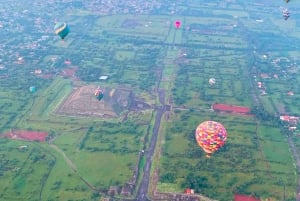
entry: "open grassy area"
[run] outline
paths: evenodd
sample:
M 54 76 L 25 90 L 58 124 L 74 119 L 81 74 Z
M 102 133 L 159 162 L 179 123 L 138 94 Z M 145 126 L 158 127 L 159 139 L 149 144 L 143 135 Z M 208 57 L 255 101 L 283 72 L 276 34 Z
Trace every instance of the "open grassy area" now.
M 258 104 L 271 114 L 288 114 L 300 116 L 299 88 L 298 51 L 294 44 L 298 44 L 299 36 L 296 20 L 292 18 L 287 21 L 281 19 L 278 2 L 263 8 L 252 1 L 242 2 L 228 1 L 222 2 L 162 1 L 146 2 L 143 8 L 138 8 L 139 2 L 125 6 L 121 0 L 110 8 L 102 5 L 97 8 L 98 2 L 90 1 L 54 4 L 47 2 L 43 4 L 35 2 L 23 4 L 4 4 L 3 29 L 1 36 L 1 46 L 0 93 L 0 133 L 14 129 L 22 129 L 46 131 L 53 137 L 49 143 L 29 142 L 0 138 L 0 184 L 0 200 L 99 200 L 111 186 L 123 187 L 131 178 L 136 165 L 143 169 L 147 161 L 145 156 L 137 165 L 139 152 L 143 149 L 148 151 L 157 115 L 161 108 L 165 109 L 162 119 L 151 171 L 158 170 L 159 174 L 157 191 L 181 193 L 188 187 L 196 188 L 196 192 L 221 201 L 231 200 L 234 193 L 253 195 L 263 198 L 282 200 L 284 183 L 286 197 L 293 201 L 297 183 L 296 169 L 285 136 L 269 121 L 260 122 L 252 116 L 241 116 L 215 113 L 209 109 L 213 103 L 221 103 L 251 107 Z M 110 118 L 57 114 L 56 109 L 73 91 L 86 85 L 129 91 L 131 99 L 121 100 L 119 106 L 128 104 L 116 118 Z M 195 142 L 194 131 L 199 123 L 208 119 L 221 122 L 227 129 L 228 139 L 224 147 L 208 159 Z M 71 32 L 63 42 L 47 28 L 55 19 L 62 19 L 70 24 Z M 64 68 L 78 68 L 74 76 L 62 76 Z M 292 139 L 299 150 L 300 140 L 296 134 Z M 177 30 L 174 26 L 174 20 L 180 20 L 182 24 Z M 37 9 L 32 17 L 27 14 L 35 5 Z M 37 92 L 29 93 L 29 86 L 36 86 Z M 98 80 L 101 75 L 108 75 L 108 80 Z M 212 85 L 207 81 L 215 77 L 216 83 Z M 264 84 L 260 90 L 257 86 L 258 80 Z M 160 103 L 161 97 L 165 102 L 165 106 Z M 291 90 L 295 95 L 286 95 Z M 139 175 L 143 175 L 143 170 L 139 169 Z M 57 10 L 65 10 L 58 15 Z M 27 148 L 18 148 L 25 144 Z M 199 184 L 191 183 L 192 179 Z M 15 16 L 17 20 L 11 21 Z
M 194 133 L 196 126 L 206 118 L 210 114 L 202 112 L 200 117 L 199 112 L 177 112 L 175 117 L 171 123 L 166 123 L 165 140 L 163 144 L 163 153 L 160 160 L 160 179 L 158 185 L 158 191 L 178 192 L 191 187 L 186 178 L 192 175 L 196 178 L 205 178 L 205 185 L 198 189 L 201 193 L 209 197 L 213 197 L 219 200 L 230 200 L 235 192 L 250 194 L 255 193 L 263 198 L 274 198 L 278 201 L 283 193 L 283 187 L 277 183 L 283 182 L 286 186 L 286 196 L 290 198 L 294 196 L 296 182 L 293 161 L 288 150 L 288 146 L 284 136 L 280 132 L 277 128 L 274 128 L 269 125 L 259 124 L 251 117 L 239 117 L 224 115 L 219 115 L 209 118 L 212 120 L 221 122 L 226 127 L 228 135 L 228 139 L 224 147 L 210 158 L 206 158 L 204 153 L 200 147 L 196 144 Z
M 56 161 L 55 157 L 40 146 L 38 144 L 29 142 L 9 141 L 5 139 L 0 139 L 2 145 L 1 152 L 1 192 L 0 197 L 4 200 L 18 200 L 23 199 L 40 200 L 40 193 L 42 192 L 47 179 Z

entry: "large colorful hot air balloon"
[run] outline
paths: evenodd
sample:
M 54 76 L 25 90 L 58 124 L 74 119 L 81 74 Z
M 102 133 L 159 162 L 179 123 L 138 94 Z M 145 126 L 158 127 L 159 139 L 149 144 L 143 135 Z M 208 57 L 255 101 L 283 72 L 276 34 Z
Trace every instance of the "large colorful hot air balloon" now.
M 64 39 L 68 34 L 70 30 L 68 24 L 64 22 L 62 23 L 63 22 L 59 22 L 57 23 L 56 23 L 54 28 L 55 34 L 59 35 L 61 39 Z
M 95 92 L 95 95 L 96 97 L 99 101 L 103 99 L 102 98 L 104 97 L 104 94 L 100 87 L 98 87 Z
M 209 157 L 216 151 L 224 145 L 227 138 L 227 134 L 226 130 L 223 125 L 217 122 L 213 121 L 205 121 L 198 125 L 198 126 L 195 133 L 196 140 L 199 146 L 206 152 L 206 156 Z
M 177 20 L 177 22 L 176 20 L 174 24 L 176 28 L 180 28 L 181 24 L 181 22 Z

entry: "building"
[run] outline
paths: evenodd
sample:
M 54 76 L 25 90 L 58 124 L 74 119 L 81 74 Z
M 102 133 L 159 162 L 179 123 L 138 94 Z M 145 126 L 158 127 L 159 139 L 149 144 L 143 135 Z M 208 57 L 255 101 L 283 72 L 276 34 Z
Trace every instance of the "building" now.
M 299 121 L 299 117 L 293 116 L 280 116 L 280 120 L 288 122 L 298 122 Z
M 99 77 L 99 80 L 104 81 L 108 80 L 109 77 L 105 75 L 103 75 Z

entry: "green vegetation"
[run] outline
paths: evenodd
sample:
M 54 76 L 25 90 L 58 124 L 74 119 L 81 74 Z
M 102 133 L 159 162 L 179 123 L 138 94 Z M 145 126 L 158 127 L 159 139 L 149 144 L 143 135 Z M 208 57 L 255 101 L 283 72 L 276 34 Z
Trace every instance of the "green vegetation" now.
M 138 1 L 134 6 L 128 1 L 119 0 L 117 5 L 93 1 L 75 2 L 39 2 L 35 0 L 24 3 L 14 1 L 4 4 L 2 10 L 0 49 L 0 133 L 18 129 L 45 131 L 49 133 L 47 141 L 42 143 L 7 139 L 1 133 L 0 144 L 0 200 L 45 200 L 49 201 L 86 200 L 97 201 L 106 196 L 111 185 L 121 188 L 132 179 L 137 167 L 137 185 L 130 197 L 134 197 L 144 174 L 143 169 L 148 162 L 146 156 L 138 158 L 142 149 L 149 154 L 151 140 L 154 135 L 155 125 L 160 125 L 156 149 L 152 157 L 150 187 L 160 192 L 182 193 L 185 188 L 193 188 L 196 192 L 221 201 L 231 200 L 235 193 L 282 200 L 284 192 L 287 200 L 294 200 L 299 174 L 290 150 L 288 138 L 300 149 L 299 129 L 294 132 L 289 131 L 287 124 L 279 121 L 278 116 L 284 114 L 300 116 L 298 52 L 295 44 L 299 44 L 299 32 L 296 21 L 291 18 L 287 23 L 273 15 L 277 12 L 281 2 L 277 2 L 265 12 L 253 1 L 242 2 L 172 1 L 165 0 L 148 2 Z M 115 118 L 57 114 L 56 109 L 76 90 L 86 85 L 100 86 L 104 88 L 131 91 L 129 97 L 118 105 L 113 105 L 119 116 Z M 224 147 L 208 159 L 195 142 L 194 131 L 199 123 L 208 119 L 221 122 L 227 128 L 228 140 Z M 211 111 L 211 107 L 214 102 L 249 107 L 255 116 L 240 116 L 236 114 L 222 114 Z M 51 30 L 54 19 L 62 19 L 70 25 L 70 33 L 62 42 Z M 173 22 L 180 19 L 182 23 L 181 28 L 175 29 Z M 35 86 L 37 91 L 30 94 L 29 86 Z M 157 123 L 157 115 L 163 111 L 162 119 Z M 106 81 L 98 80 L 103 75 L 110 77 Z M 212 85 L 207 81 L 215 77 L 216 83 Z M 158 173 L 157 183 L 153 180 L 154 173 Z M 104 99 L 112 95 L 105 91 Z M 262 87 L 258 88 L 258 82 L 262 82 Z M 128 107 L 119 109 L 127 103 Z M 68 73 L 73 69 L 75 74 Z
M 286 186 L 286 194 L 287 198 L 292 199 L 294 195 L 296 183 L 295 176 L 295 170 L 292 157 L 286 157 L 290 155 L 287 143 L 285 137 L 281 134 L 279 129 L 273 127 L 267 124 L 257 124 L 256 120 L 251 117 L 235 117 L 224 115 L 213 116 L 212 120 L 221 122 L 227 128 L 228 138 L 227 142 L 224 147 L 210 158 L 206 158 L 202 149 L 195 144 L 195 139 L 194 135 L 195 129 L 199 122 L 205 120 L 205 116 L 209 116 L 209 113 L 202 113 L 203 117 L 199 117 L 197 112 L 187 112 L 176 112 L 177 118 L 172 120 L 172 123 L 167 123 L 167 127 L 164 145 L 163 154 L 160 165 L 160 179 L 158 187 L 159 192 L 167 189 L 171 192 L 178 192 L 179 189 L 192 188 L 197 192 L 202 193 L 207 196 L 220 200 L 228 200 L 235 191 L 244 194 L 249 194 L 256 192 L 259 197 L 266 198 L 273 198 L 279 201 L 283 194 L 283 187 L 277 183 L 283 182 Z

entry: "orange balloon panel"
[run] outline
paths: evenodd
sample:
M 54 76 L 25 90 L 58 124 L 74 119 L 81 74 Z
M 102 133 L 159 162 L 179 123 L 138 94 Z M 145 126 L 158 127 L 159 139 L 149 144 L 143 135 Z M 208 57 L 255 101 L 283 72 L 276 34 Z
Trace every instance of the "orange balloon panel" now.
M 196 140 L 199 146 L 209 155 L 211 154 L 220 148 L 224 145 L 227 138 L 227 134 L 226 130 L 223 125 L 217 122 L 211 121 L 205 121 L 198 125 L 198 126 L 195 133 Z

